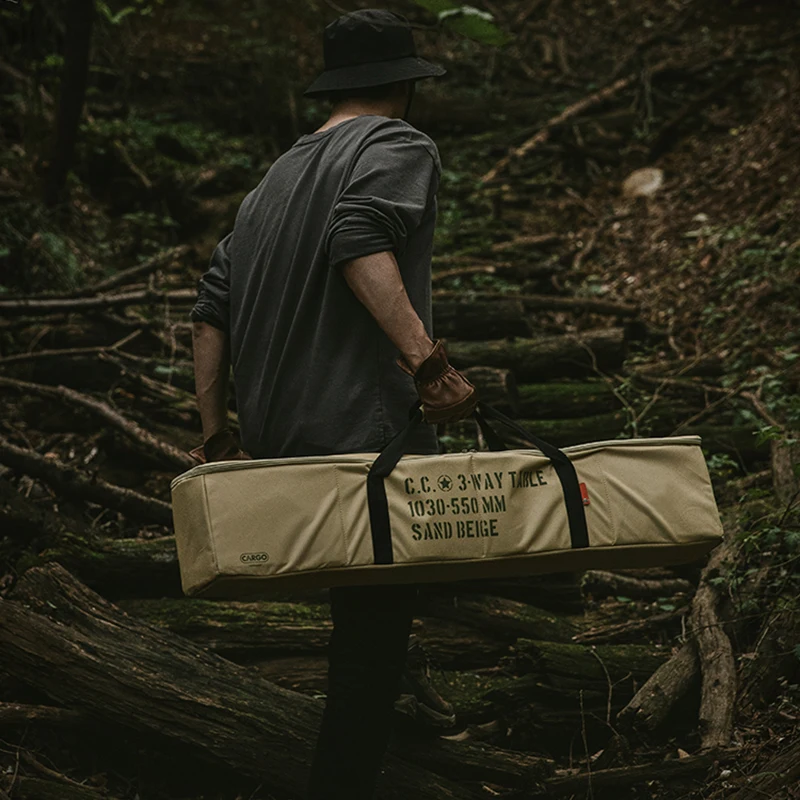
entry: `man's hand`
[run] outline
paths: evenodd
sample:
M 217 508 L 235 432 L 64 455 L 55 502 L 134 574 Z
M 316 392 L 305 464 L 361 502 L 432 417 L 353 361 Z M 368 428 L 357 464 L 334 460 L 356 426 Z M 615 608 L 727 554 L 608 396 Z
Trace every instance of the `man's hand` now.
M 241 449 L 230 430 L 226 428 L 212 435 L 202 445 L 191 450 L 189 454 L 200 464 L 219 461 L 240 460 L 248 460 L 252 457 Z
M 443 344 L 440 340 L 436 340 L 430 353 L 414 371 L 404 358 L 397 358 L 397 364 L 406 372 L 414 377 L 418 392 L 423 405 L 423 412 L 426 423 L 434 423 L 459 420 L 468 417 L 474 410 L 478 401 L 476 389 L 464 376 L 450 365 Z

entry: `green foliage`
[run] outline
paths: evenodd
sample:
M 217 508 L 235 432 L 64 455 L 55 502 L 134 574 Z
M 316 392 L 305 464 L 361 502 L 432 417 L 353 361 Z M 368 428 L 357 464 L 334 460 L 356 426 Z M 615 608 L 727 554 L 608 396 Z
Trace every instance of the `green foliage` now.
M 5 213 L 0 216 L 0 239 L 3 243 L 3 256 L 15 265 L 14 272 L 7 277 L 7 287 L 14 291 L 30 292 L 41 291 L 70 291 L 79 288 L 84 281 L 78 249 L 73 240 L 65 234 L 52 212 L 35 202 L 29 201 L 8 206 Z
M 444 25 L 461 35 L 484 44 L 496 46 L 505 45 L 510 38 L 497 27 L 491 14 L 471 6 L 453 3 L 448 0 L 414 0 L 417 4 L 436 14 L 440 24 Z
M 138 15 L 143 17 L 151 15 L 154 11 L 154 7 L 153 3 L 146 0 L 135 0 L 134 5 L 126 5 L 117 11 L 113 11 L 109 4 L 101 0 L 96 0 L 96 9 L 99 17 L 114 26 L 118 26 L 123 20 L 131 15 Z M 160 6 L 164 6 L 164 0 L 153 0 L 154 3 Z

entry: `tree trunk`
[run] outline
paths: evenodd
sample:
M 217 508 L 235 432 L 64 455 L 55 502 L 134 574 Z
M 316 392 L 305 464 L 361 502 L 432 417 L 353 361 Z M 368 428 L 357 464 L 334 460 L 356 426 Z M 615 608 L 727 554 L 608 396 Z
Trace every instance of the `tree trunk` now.
M 247 670 L 206 652 L 187 641 L 144 624 L 127 615 L 78 582 L 59 565 L 53 564 L 26 571 L 15 588 L 12 600 L 0 601 L 0 667 L 70 708 L 81 710 L 94 719 L 121 722 L 133 729 L 179 741 L 216 760 L 262 780 L 275 792 L 299 796 L 305 789 L 309 765 L 321 714 L 320 704 L 310 698 L 278 688 Z M 389 755 L 377 797 L 385 799 L 466 800 L 474 794 L 452 782 Z
M 69 0 L 65 9 L 66 22 L 64 60 L 58 109 L 55 145 L 44 188 L 44 203 L 50 206 L 57 204 L 63 197 L 67 174 L 71 166 L 86 92 L 94 10 L 94 0 Z

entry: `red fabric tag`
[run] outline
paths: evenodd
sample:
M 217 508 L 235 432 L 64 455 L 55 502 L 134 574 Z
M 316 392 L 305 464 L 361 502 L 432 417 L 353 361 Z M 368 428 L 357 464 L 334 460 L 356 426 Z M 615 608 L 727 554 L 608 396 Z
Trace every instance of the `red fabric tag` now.
M 580 484 L 580 489 L 582 500 L 584 506 L 589 506 L 590 502 L 588 491 L 585 483 L 581 482 Z

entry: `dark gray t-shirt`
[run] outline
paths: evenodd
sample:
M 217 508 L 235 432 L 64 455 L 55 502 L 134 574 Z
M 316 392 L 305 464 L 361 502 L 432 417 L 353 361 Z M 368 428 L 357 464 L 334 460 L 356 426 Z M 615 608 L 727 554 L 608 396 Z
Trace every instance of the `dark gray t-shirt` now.
M 368 114 L 302 137 L 272 165 L 258 186 L 246 196 L 237 214 L 233 232 L 220 242 L 202 279 L 191 320 L 204 321 L 228 332 L 243 447 L 255 458 L 379 451 L 407 424 L 409 409 L 417 396 L 413 380 L 395 364 L 398 351 L 346 283 L 340 268 L 347 260 L 387 250 L 394 251 L 412 305 L 432 336 L 430 263 L 436 214 L 436 196 L 441 168 L 438 152 L 431 139 L 404 121 Z M 439 453 L 434 427 L 423 423 L 407 452 Z

